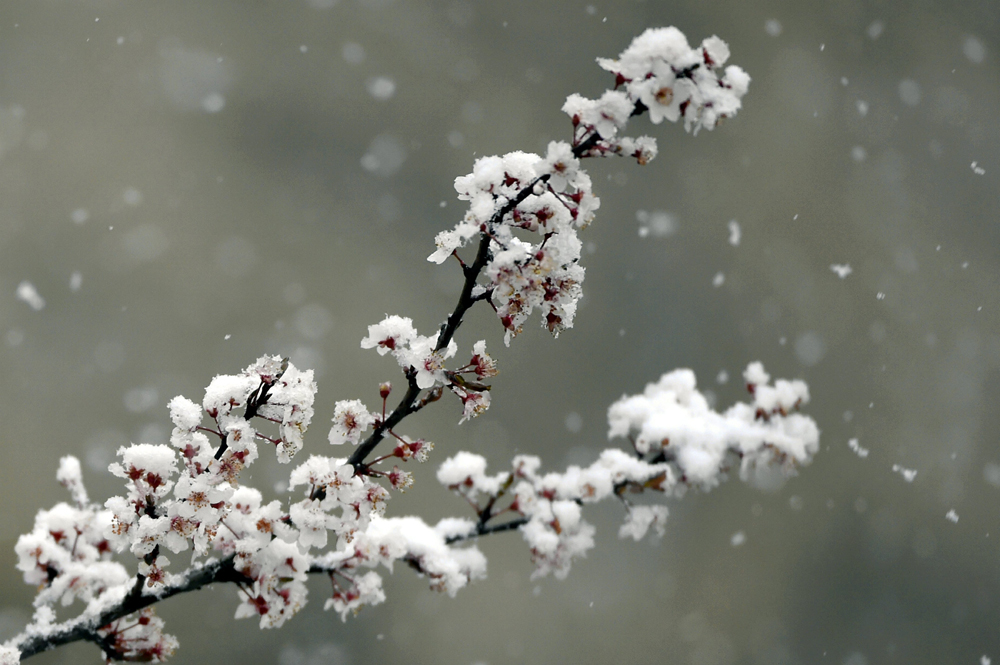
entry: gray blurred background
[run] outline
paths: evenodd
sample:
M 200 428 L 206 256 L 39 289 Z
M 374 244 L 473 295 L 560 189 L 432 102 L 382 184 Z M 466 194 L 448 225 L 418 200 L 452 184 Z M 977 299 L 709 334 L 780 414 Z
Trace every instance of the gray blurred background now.
M 327 0 L 241 1 L 3 0 L 0 13 L 0 441 L 0 639 L 17 632 L 29 618 L 33 593 L 14 568 L 15 538 L 30 529 L 36 510 L 64 499 L 54 477 L 60 455 L 80 456 L 91 496 L 102 500 L 122 489 L 105 470 L 120 444 L 167 441 L 170 425 L 165 403 L 177 393 L 198 400 L 213 374 L 236 372 L 264 353 L 286 354 L 317 373 L 320 391 L 306 452 L 329 453 L 325 439 L 335 399 L 362 398 L 374 409 L 379 381 L 399 378 L 393 361 L 359 349 L 359 339 L 386 313 L 412 316 L 422 332 L 432 332 L 457 297 L 459 269 L 426 263 L 435 235 L 463 215 L 451 181 L 470 171 L 474 156 L 516 150 L 543 151 L 548 140 L 569 136 L 569 121 L 559 110 L 567 93 L 600 94 L 610 82 L 593 58 L 616 55 L 647 26 L 677 25 L 695 42 L 718 33 L 754 79 L 743 111 L 715 131 L 692 137 L 676 126 L 638 127 L 659 137 L 661 156 L 645 168 L 620 160 L 588 164 L 603 206 L 585 235 L 587 280 L 576 327 L 556 341 L 532 326 L 507 349 L 491 312 L 475 311 L 457 338 L 464 348 L 486 337 L 500 364 L 491 411 L 459 428 L 457 401 L 448 399 L 407 422 L 403 432 L 436 441 L 435 455 L 406 495 L 390 502 L 390 514 L 465 515 L 466 505 L 433 481 L 435 464 L 461 448 L 484 453 L 498 471 L 516 452 L 541 453 L 549 470 L 592 461 L 606 444 L 606 406 L 676 367 L 691 367 L 722 408 L 743 397 L 739 372 L 759 358 L 774 375 L 808 380 L 823 446 L 814 463 L 781 487 L 759 489 L 734 480 L 715 491 L 672 501 L 667 536 L 660 542 L 618 542 L 621 508 L 608 504 L 588 513 L 599 529 L 597 547 L 564 581 L 531 581 L 527 550 L 516 533 L 485 540 L 491 576 L 451 599 L 433 593 L 404 566 L 385 581 L 389 601 L 345 623 L 321 609 L 328 585 L 314 579 L 309 607 L 281 630 L 262 633 L 254 621 L 233 621 L 236 591 L 227 586 L 171 600 L 158 608 L 182 646 L 174 662 L 274 664 L 656 662 L 726 665 L 736 663 L 979 663 L 983 654 L 1000 663 L 1000 410 L 998 143 L 1000 7 L 996 2 L 724 1 L 643 2 Z M 277 497 L 288 471 L 263 454 L 251 481 Z M 76 645 L 35 659 L 40 664 L 99 662 L 95 646 Z M 739 246 L 728 243 L 730 219 L 741 225 Z M 850 264 L 854 272 L 841 280 L 830 264 Z M 853 437 L 871 454 L 862 459 L 847 446 Z M 892 466 L 918 471 L 910 484 Z

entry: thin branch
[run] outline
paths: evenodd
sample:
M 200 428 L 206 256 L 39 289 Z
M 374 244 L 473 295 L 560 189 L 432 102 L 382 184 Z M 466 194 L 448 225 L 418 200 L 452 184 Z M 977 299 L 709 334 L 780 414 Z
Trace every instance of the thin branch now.
M 410 413 L 415 413 L 432 403 L 438 401 L 443 395 L 443 386 L 439 386 L 432 389 L 420 399 L 420 401 L 413 405 L 413 407 Z
M 482 297 L 473 295 L 480 274 L 490 259 L 490 245 L 493 237 L 487 231 L 493 226 L 498 224 L 532 193 L 537 184 L 549 182 L 550 176 L 546 174 L 533 180 L 495 212 L 480 235 L 480 242 L 474 263 L 462 267 L 465 279 L 461 293 L 453 311 L 442 324 L 434 352 L 440 351 L 448 346 L 462 322 L 465 314 Z M 406 374 L 408 382 L 408 389 L 401 401 L 389 416 L 376 426 L 372 433 L 358 446 L 348 460 L 358 473 L 364 473 L 366 469 L 366 459 L 385 437 L 387 431 L 395 427 L 406 417 L 424 406 L 414 407 L 421 390 L 416 383 L 415 372 L 408 370 Z
M 445 539 L 447 544 L 451 544 L 487 535 L 515 530 L 528 523 L 529 519 L 526 516 L 506 522 L 487 526 L 478 524 L 476 530 L 468 534 L 451 536 Z
M 413 411 L 414 404 L 421 391 L 416 382 L 416 373 L 411 369 L 406 372 L 408 383 L 407 391 L 397 406 L 389 416 L 375 427 L 372 433 L 359 445 L 348 459 L 347 463 L 352 465 L 357 473 L 363 473 L 366 469 L 365 459 L 384 438 L 386 433 L 394 427 Z
M 497 493 L 492 496 L 485 507 L 479 513 L 479 518 L 477 522 L 477 529 L 482 529 L 486 527 L 488 521 L 498 514 L 493 512 L 496 502 L 504 496 L 513 484 L 515 477 L 514 473 L 510 473 L 499 489 Z
M 601 138 L 600 134 L 594 129 L 588 137 L 578 144 L 573 147 L 572 150 L 574 157 L 583 158 L 589 150 L 597 145 Z

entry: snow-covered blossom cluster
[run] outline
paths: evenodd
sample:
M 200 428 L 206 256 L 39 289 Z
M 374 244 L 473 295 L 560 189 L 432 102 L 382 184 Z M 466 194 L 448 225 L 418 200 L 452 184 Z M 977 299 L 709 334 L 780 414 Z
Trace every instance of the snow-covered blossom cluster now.
M 238 550 L 243 557 L 267 559 L 268 537 L 250 537 L 253 532 L 270 533 L 278 528 L 270 523 L 279 517 L 277 503 L 249 530 L 240 529 L 232 523 L 252 500 L 239 485 L 240 472 L 258 458 L 257 441 L 273 443 L 279 462 L 287 463 L 302 446 L 302 437 L 312 418 L 315 387 L 311 370 L 302 372 L 281 358 L 264 356 L 238 375 L 218 375 L 211 381 L 200 406 L 179 395 L 168 404 L 174 426 L 170 446 L 141 443 L 119 449 L 120 462 L 110 465 L 110 472 L 126 480 L 127 495 L 110 498 L 105 505 L 112 515 L 107 535 L 115 550 L 129 549 L 140 559 L 139 572 L 151 589 L 169 581 L 165 569 L 169 562 L 163 552 L 164 548 L 176 554 L 192 547 L 196 556 L 205 556 L 217 549 L 227 553 Z M 256 428 L 254 417 L 276 424 L 277 437 L 268 436 Z M 201 423 L 206 415 L 213 420 L 214 427 L 203 427 Z M 246 566 L 255 570 L 258 562 L 247 559 Z M 211 433 L 220 441 L 214 447 L 208 437 Z
M 125 582 L 129 576 L 123 566 L 110 560 L 111 546 L 101 527 L 110 521 L 110 513 L 96 509 L 89 501 L 82 480 L 79 461 L 72 457 L 63 457 L 56 477 L 71 493 L 73 505 L 63 502 L 37 514 L 33 531 L 19 539 L 16 548 L 18 564 L 26 582 L 41 588 L 35 600 L 35 607 L 57 603 L 66 606 L 78 599 L 88 603 L 110 588 Z
M 622 133 L 630 118 L 648 111 L 653 122 L 684 120 L 686 130 L 712 129 L 721 119 L 735 115 L 748 88 L 750 77 L 739 67 L 729 66 L 721 77 L 716 70 L 729 58 L 729 47 L 718 37 L 707 38 L 697 49 L 690 48 L 684 35 L 674 27 L 644 31 L 616 60 L 598 59 L 599 64 L 616 75 L 615 87 L 594 101 L 573 93 L 562 108 L 573 120 L 573 142 L 550 141 L 545 156 L 520 151 L 477 159 L 472 173 L 454 181 L 460 199 L 470 203 L 466 215 L 453 229 L 439 233 L 430 261 L 442 263 L 477 236 L 484 238 L 486 283 L 477 286 L 474 296 L 490 300 L 506 330 L 505 343 L 522 330 L 522 325 L 536 308 L 540 310 L 542 323 L 554 336 L 573 325 L 585 271 L 579 264 L 581 244 L 576 232 L 591 223 L 600 204 L 588 174 L 580 166 L 580 158 L 613 155 L 632 156 L 642 165 L 657 156 L 656 140 L 648 136 L 628 137 Z
M 808 401 L 808 388 L 803 382 L 779 380 L 772 386 L 761 363 L 751 363 L 744 374 L 753 401 L 736 404 L 721 414 L 710 408 L 704 395 L 696 389 L 694 372 L 684 369 L 664 374 L 658 382 L 649 384 L 642 395 L 625 396 L 608 408 L 609 438 L 628 437 L 632 443 L 634 455 L 620 449 L 607 449 L 588 467 L 571 466 L 563 472 L 538 473 L 542 462 L 537 456 L 521 455 L 514 458 L 511 471 L 488 475 L 486 458 L 464 451 L 446 460 L 438 470 L 438 480 L 476 505 L 479 522 L 468 524 L 463 537 L 483 533 L 487 521 L 501 514 L 513 515 L 536 565 L 535 577 L 553 573 L 560 578 L 567 576 L 573 559 L 583 556 L 594 546 L 594 527 L 583 519 L 582 507 L 614 496 L 623 502 L 627 511 L 618 537 L 641 540 L 651 527 L 662 536 L 668 511 L 663 505 L 634 505 L 625 495 L 651 490 L 680 496 L 690 487 L 709 489 L 719 483 L 728 467 L 727 458 L 730 454 L 742 460 L 741 475 L 746 479 L 748 470 L 761 465 L 775 465 L 786 473 L 794 473 L 796 465 L 807 464 L 818 448 L 818 430 L 812 418 L 792 412 Z M 510 495 L 507 507 L 497 510 L 497 501 Z
M 497 500 L 507 494 L 511 496 L 510 505 L 502 511 L 488 513 L 489 518 L 504 511 L 519 516 L 520 530 L 536 565 L 535 578 L 552 573 L 561 580 L 569 573 L 573 559 L 584 555 L 594 544 L 594 527 L 583 519 L 582 507 L 615 496 L 621 498 L 626 488 L 648 488 L 662 490 L 662 484 L 668 480 L 669 468 L 664 464 L 651 464 L 617 449 L 606 449 L 590 467 L 571 466 L 565 472 L 540 474 L 541 460 L 537 456 L 521 455 L 514 458 L 511 471 L 492 476 L 485 475 L 486 458 L 470 453 L 461 453 L 443 463 L 438 474 L 439 482 L 461 493 L 472 501 L 479 501 L 484 495 L 491 512 Z M 641 539 L 650 525 L 654 524 L 661 535 L 668 510 L 662 506 L 633 506 L 629 506 L 628 522 L 620 529 L 620 535 Z
M 444 362 L 457 354 L 458 346 L 452 338 L 443 348 L 438 342 L 441 332 L 429 337 L 418 334 L 410 318 L 392 315 L 385 318 L 382 322 L 368 327 L 368 335 L 362 339 L 361 346 L 365 349 L 376 348 L 380 355 L 391 353 L 405 373 L 419 389 L 435 389 L 445 387 L 458 396 L 463 405 L 463 415 L 460 422 L 479 415 L 488 409 L 491 399 L 488 385 L 480 382 L 497 374 L 496 361 L 487 353 L 485 339 L 474 343 L 469 363 L 449 371 Z M 356 445 L 365 426 L 375 421 L 375 416 L 367 413 L 359 401 L 337 403 L 336 434 L 331 431 L 331 443 L 350 441 Z
M 169 446 L 140 443 L 120 448 L 108 471 L 126 481 L 126 495 L 109 498 L 103 507 L 89 503 L 76 458 L 63 458 L 57 478 L 68 488 L 76 506 L 61 503 L 37 516 L 34 531 L 20 538 L 16 548 L 25 582 L 42 585 L 35 606 L 49 608 L 58 600 L 64 607 L 77 599 L 89 604 L 84 615 L 96 618 L 112 600 L 157 593 L 180 580 L 166 571 L 169 563 L 165 550 L 176 554 L 191 548 L 196 558 L 218 553 L 234 555 L 239 570 L 249 580 L 245 592 L 275 624 L 299 607 L 305 569 L 299 577 L 286 570 L 286 560 L 292 560 L 275 536 L 294 542 L 298 532 L 284 518 L 277 501 L 262 507 L 259 491 L 239 486 L 240 472 L 258 458 L 257 441 L 266 441 L 274 445 L 279 461 L 286 462 L 302 447 L 302 438 L 312 418 L 315 387 L 311 371 L 301 371 L 280 358 L 265 356 L 238 375 L 217 375 L 207 387 L 201 406 L 179 395 L 169 402 L 170 417 L 175 425 Z M 117 622 L 97 626 L 109 657 L 159 659 L 173 651 L 173 638 L 162 633 L 160 620 L 147 613 L 137 616 L 127 630 Z M 109 560 L 113 551 L 129 550 L 138 558 L 138 575 L 133 579 L 122 565 Z M 253 418 L 273 423 L 278 435 L 272 437 L 256 429 Z M 201 426 L 206 416 L 214 423 L 211 427 Z M 213 446 L 208 435 L 218 438 Z
M 260 490 L 240 484 L 240 472 L 258 458 L 257 442 L 272 443 L 279 461 L 287 462 L 302 445 L 302 438 L 312 418 L 315 387 L 311 371 L 300 371 L 282 358 L 265 356 L 238 375 L 219 375 L 210 382 L 201 405 L 178 395 L 168 405 L 174 425 L 170 446 L 140 443 L 121 448 L 109 471 L 126 482 L 126 495 L 109 498 L 103 507 L 89 501 L 76 458 L 63 457 L 57 476 L 73 498 L 74 505 L 62 503 L 38 514 L 34 530 L 19 539 L 16 549 L 25 581 L 38 587 L 36 621 L 21 638 L 47 634 L 67 625 L 55 623 L 54 606 L 81 601 L 88 606 L 73 623 L 92 622 L 92 632 L 109 659 L 161 661 L 176 649 L 176 639 L 162 632 L 162 621 L 143 605 L 191 586 L 195 572 L 218 560 L 226 561 L 241 596 L 235 617 L 258 617 L 262 628 L 280 626 L 306 604 L 306 581 L 309 572 L 326 572 L 333 582 L 334 592 L 327 604 L 343 615 L 384 598 L 378 573 L 353 576 L 353 570 L 403 559 L 428 576 L 432 587 L 452 593 L 485 573 L 485 560 L 475 548 L 451 548 L 441 535 L 415 518 L 382 518 L 390 492 L 377 481 L 385 477 L 391 489 L 403 490 L 413 481 L 406 471 L 379 471 L 372 466 L 385 459 L 426 461 L 432 443 L 402 439 L 393 451 L 359 471 L 346 459 L 313 455 L 290 472 L 288 504 L 275 500 L 266 503 Z M 356 441 L 377 419 L 357 400 L 338 402 L 329 438 L 332 444 Z M 166 549 L 174 554 L 193 549 L 192 567 L 185 574 L 170 574 Z M 494 369 L 483 345 L 477 345 L 469 370 L 481 375 Z M 111 606 L 136 604 L 141 611 L 105 622 L 99 620 Z M 127 549 L 139 560 L 135 577 L 111 556 Z M 273 423 L 277 437 L 259 431 L 257 420 Z M 330 546 L 329 533 L 334 545 L 321 556 L 312 551 Z
M 603 125 L 602 137 L 610 138 L 624 123 L 620 112 L 640 102 L 649 111 L 651 122 L 660 123 L 664 119 L 674 122 L 683 117 L 686 131 L 712 130 L 722 119 L 735 115 L 741 106 L 741 99 L 748 90 L 750 76 L 736 65 L 727 66 L 721 76 L 716 70 L 724 65 L 730 56 L 729 46 L 716 35 L 706 39 L 696 48 L 692 49 L 683 33 L 673 26 L 647 30 L 633 41 L 617 60 L 600 58 L 599 65 L 615 75 L 618 86 L 623 86 L 624 98 L 612 96 L 604 103 L 615 110 L 605 114 L 599 106 L 595 109 L 583 104 L 578 108 L 575 100 L 572 114 L 590 117 L 607 117 L 604 123 L 613 123 L 614 127 Z
M 685 483 L 707 489 L 718 484 L 720 468 L 727 454 L 734 451 L 740 459 L 740 476 L 746 480 L 758 467 L 778 464 L 790 471 L 808 462 L 818 449 L 819 431 L 813 419 L 794 411 L 809 401 L 808 386 L 802 381 L 777 380 L 773 385 L 760 362 L 749 364 L 743 375 L 753 400 L 748 403 L 737 403 L 721 414 L 711 409 L 706 398 L 697 390 L 694 373 L 689 370 L 677 370 L 663 375 L 658 382 L 647 385 L 642 395 L 621 398 L 609 408 L 609 436 L 629 436 L 638 454 L 669 462 L 673 470 Z
M 167 404 L 174 427 L 168 445 L 138 443 L 120 448 L 108 471 L 124 481 L 125 493 L 98 504 L 89 500 L 76 458 L 63 457 L 57 476 L 73 499 L 38 513 L 33 530 L 17 542 L 18 565 L 26 582 L 38 587 L 34 620 L 22 634 L 0 646 L 0 665 L 11 664 L 49 648 L 84 638 L 100 646 L 108 660 L 161 662 L 178 647 L 150 606 L 162 599 L 218 582 L 232 583 L 239 593 L 236 618 L 257 617 L 261 628 L 279 627 L 306 604 L 308 574 L 327 575 L 333 587 L 325 607 L 346 616 L 386 600 L 378 567 L 390 570 L 400 560 L 428 579 L 431 588 L 452 594 L 486 574 L 486 557 L 467 540 L 492 533 L 519 529 L 540 575 L 562 576 L 594 545 L 594 527 L 583 518 L 583 507 L 610 497 L 620 499 L 627 513 L 618 535 L 639 540 L 651 529 L 662 535 L 668 510 L 663 505 L 637 505 L 628 497 L 650 490 L 673 496 L 692 486 L 708 489 L 718 483 L 731 455 L 741 459 L 741 474 L 771 464 L 791 472 L 817 450 L 818 431 L 813 420 L 794 412 L 810 397 L 804 382 L 771 381 L 758 362 L 744 373 L 753 400 L 720 414 L 710 409 L 688 369 L 666 374 L 641 395 L 622 398 L 609 409 L 610 437 L 628 436 L 633 450 L 606 449 L 592 465 L 543 474 L 539 457 L 519 454 L 508 471 L 488 476 L 484 457 L 463 451 L 442 463 L 437 479 L 475 505 L 475 519 L 450 517 L 431 527 L 419 517 L 386 517 L 388 499 L 411 486 L 414 478 L 398 464 L 427 461 L 432 443 L 397 432 L 400 421 L 451 392 L 462 402 L 462 422 L 487 410 L 497 365 L 480 339 L 463 366 L 452 361 L 460 350 L 453 336 L 470 307 L 486 301 L 501 319 L 507 345 L 535 309 L 554 336 L 573 325 L 584 277 L 578 231 L 590 224 L 600 203 L 579 160 L 599 156 L 631 156 L 644 165 L 657 154 L 653 138 L 624 136 L 627 120 L 648 111 L 653 122 L 684 119 L 686 130 L 708 128 L 737 111 L 750 79 L 738 66 L 715 73 L 730 55 L 724 42 L 713 36 L 693 50 L 675 27 L 646 31 L 616 60 L 598 60 L 615 75 L 615 88 L 593 101 L 571 94 L 563 109 L 572 118 L 572 141 L 550 141 L 545 156 L 519 152 L 477 159 L 471 174 L 457 178 L 454 186 L 469 210 L 454 229 L 440 233 L 430 260 L 439 264 L 454 256 L 463 269 L 464 287 L 454 310 L 434 335 L 420 335 L 409 318 L 391 315 L 369 328 L 360 345 L 396 359 L 407 387 L 399 404 L 387 414 L 391 383 L 380 383 L 381 410 L 371 411 L 359 398 L 336 401 L 328 442 L 349 457 L 314 455 L 291 469 L 286 500 L 266 500 L 262 492 L 242 482 L 242 471 L 259 459 L 258 445 L 271 443 L 279 462 L 288 464 L 303 447 L 317 389 L 311 374 L 276 356 L 264 356 L 238 374 L 215 376 L 200 404 L 179 395 Z M 189 568 L 174 573 L 168 556 L 192 550 Z M 55 611 L 80 602 L 86 607 L 74 618 L 60 622 Z M 457 252 L 478 237 L 475 259 L 466 263 Z M 134 574 L 113 556 L 128 550 L 136 559 Z M 375 448 L 388 439 L 393 448 L 376 457 Z
M 374 515 L 365 531 L 359 533 L 350 545 L 316 559 L 314 566 L 325 571 L 335 571 L 331 576 L 334 590 L 332 598 L 327 600 L 325 608 L 336 610 L 345 620 L 349 613 L 358 611 L 362 606 L 377 604 L 385 600 L 380 576 L 373 571 L 360 575 L 354 571 L 363 568 L 373 568 L 381 564 L 391 571 L 395 561 L 403 561 L 428 578 L 432 589 L 446 592 L 452 597 L 472 580 L 485 578 L 486 572 L 486 558 L 475 546 L 460 548 L 450 546 L 446 539 L 450 532 L 451 520 L 445 520 L 436 527 L 429 526 L 419 517 L 386 518 Z
M 112 512 L 89 501 L 82 479 L 79 460 L 68 455 L 61 459 L 56 479 L 70 492 L 74 505 L 61 502 L 49 510 L 38 511 L 32 532 L 20 537 L 15 548 L 18 564 L 26 582 L 40 589 L 34 601 L 35 614 L 24 635 L 28 638 L 43 638 L 57 627 L 55 606 L 68 607 L 78 600 L 86 605 L 82 618 L 96 617 L 109 607 L 121 602 L 130 588 L 132 577 L 121 563 L 112 560 L 112 538 L 109 532 L 113 519 Z M 177 646 L 176 638 L 162 632 L 163 622 L 148 608 L 128 622 L 121 620 L 94 626 L 96 634 L 113 646 L 116 656 L 160 662 L 174 652 Z M 17 663 L 21 651 L 9 643 L 0 647 L 0 663 Z
M 441 264 L 469 239 L 482 234 L 490 239 L 489 258 L 484 271 L 489 284 L 479 286 L 475 295 L 491 300 L 506 331 L 505 342 L 517 333 L 535 308 L 540 308 L 544 325 L 555 335 L 572 326 L 585 270 L 579 265 L 581 244 L 576 231 L 591 223 L 600 200 L 592 193 L 590 177 L 579 166 L 579 161 L 568 142 L 550 142 L 546 157 L 520 152 L 477 159 L 472 174 L 456 179 L 455 186 L 461 200 L 469 201 L 469 211 L 455 229 L 439 234 L 436 240 L 438 248 L 428 259 Z M 515 234 L 517 230 L 536 235 L 537 241 L 525 240 Z
M 393 315 L 387 317 L 380 323 L 369 327 L 368 335 L 361 342 L 361 347 L 367 349 L 376 348 L 381 356 L 391 352 L 402 368 L 413 370 L 417 384 L 420 389 L 430 388 L 448 383 L 444 368 L 444 361 L 454 356 L 459 349 L 452 339 L 444 349 L 437 348 L 439 334 L 424 336 L 418 334 L 412 323 L 412 319 Z

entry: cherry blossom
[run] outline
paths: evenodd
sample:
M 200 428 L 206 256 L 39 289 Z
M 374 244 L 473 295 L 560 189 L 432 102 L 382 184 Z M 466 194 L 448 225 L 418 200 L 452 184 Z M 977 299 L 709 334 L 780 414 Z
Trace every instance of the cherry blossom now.
M 338 401 L 335 408 L 334 425 L 330 430 L 329 442 L 334 445 L 338 445 L 349 442 L 357 446 L 364 431 L 375 422 L 375 416 L 369 412 L 360 400 Z

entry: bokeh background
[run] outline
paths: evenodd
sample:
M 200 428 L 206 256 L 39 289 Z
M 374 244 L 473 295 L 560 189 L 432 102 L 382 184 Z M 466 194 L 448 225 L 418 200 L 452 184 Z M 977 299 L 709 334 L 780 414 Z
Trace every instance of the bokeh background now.
M 481 452 L 499 470 L 517 451 L 541 454 L 550 469 L 591 462 L 606 445 L 606 406 L 676 367 L 692 367 L 722 408 L 743 396 L 739 372 L 757 358 L 776 376 L 808 380 L 823 446 L 814 463 L 784 485 L 755 488 L 735 479 L 714 491 L 673 501 L 666 538 L 638 544 L 615 539 L 621 507 L 597 506 L 598 546 L 564 581 L 532 580 L 527 551 L 516 533 L 482 541 L 491 576 L 451 599 L 433 593 L 404 566 L 385 581 L 389 601 L 346 622 L 321 610 L 327 583 L 314 579 L 307 609 L 275 633 L 233 618 L 236 590 L 226 586 L 171 600 L 158 608 L 182 644 L 175 662 L 280 664 L 650 662 L 728 664 L 1000 662 L 1000 333 L 1000 226 L 997 222 L 1000 5 L 994 2 L 815 0 L 653 2 L 325 0 L 244 1 L 4 0 L 0 4 L 0 497 L 0 639 L 16 633 L 29 618 L 33 593 L 14 568 L 13 545 L 39 509 L 64 499 L 54 477 L 60 455 L 80 456 L 91 495 L 101 500 L 122 490 L 106 469 L 119 445 L 168 439 L 167 400 L 178 393 L 198 400 L 213 374 L 236 372 L 264 353 L 279 353 L 316 370 L 320 391 L 306 452 L 322 452 L 335 399 L 363 398 L 374 409 L 379 381 L 398 378 L 393 361 L 359 349 L 359 340 L 386 312 L 411 316 L 422 331 L 432 331 L 455 301 L 460 278 L 457 266 L 428 264 L 434 236 L 464 213 L 451 184 L 480 155 L 516 150 L 543 151 L 548 140 L 570 135 L 561 104 L 572 91 L 596 97 L 610 82 L 593 58 L 616 55 L 647 26 L 677 25 L 694 42 L 718 33 L 754 80 L 741 113 L 716 130 L 691 137 L 681 127 L 637 125 L 660 139 L 661 157 L 644 168 L 622 160 L 589 163 L 603 207 L 585 236 L 587 279 L 576 328 L 556 340 L 531 326 L 505 350 L 500 326 L 489 311 L 474 312 L 457 339 L 466 347 L 485 337 L 501 363 L 490 412 L 458 428 L 459 406 L 449 399 L 407 421 L 404 432 L 436 441 L 435 456 L 389 513 L 438 518 L 468 509 L 432 479 L 435 464 L 461 448 Z M 96 647 L 79 644 L 37 657 L 38 664 L 100 662 Z M 279 497 L 288 471 L 269 460 L 252 467 L 252 482 Z M 731 219 L 742 229 L 739 245 L 729 243 Z M 918 472 L 910 483 L 893 466 Z M 830 265 L 853 268 L 842 280 Z

